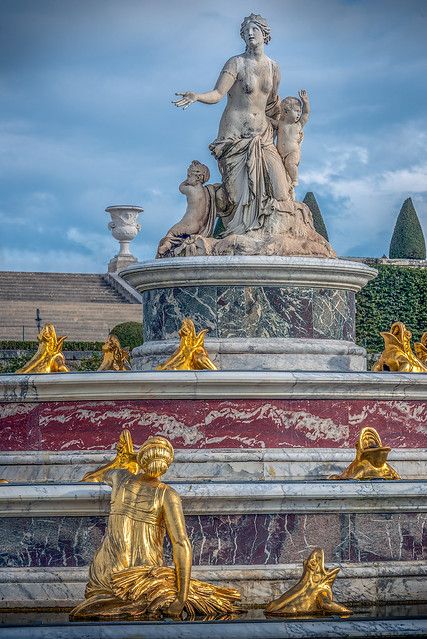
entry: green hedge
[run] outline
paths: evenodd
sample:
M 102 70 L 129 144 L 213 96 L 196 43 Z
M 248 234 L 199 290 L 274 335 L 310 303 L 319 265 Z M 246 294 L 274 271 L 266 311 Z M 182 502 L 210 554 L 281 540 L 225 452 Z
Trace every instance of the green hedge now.
M 115 335 L 119 339 L 120 343 L 123 348 L 128 348 L 130 351 L 143 343 L 142 323 L 136 322 L 125 322 L 117 325 L 111 330 L 111 334 Z
M 101 351 L 103 342 L 66 341 L 65 340 L 63 350 L 68 351 Z M 32 350 L 36 351 L 38 347 L 38 341 L 0 340 L 0 350 Z
M 411 331 L 415 340 L 419 340 L 423 332 L 427 331 L 427 269 L 388 265 L 374 265 L 378 272 L 378 277 L 367 285 L 356 297 L 356 343 L 364 347 L 370 352 L 382 352 L 384 343 L 378 332 L 388 330 L 394 321 L 403 321 Z

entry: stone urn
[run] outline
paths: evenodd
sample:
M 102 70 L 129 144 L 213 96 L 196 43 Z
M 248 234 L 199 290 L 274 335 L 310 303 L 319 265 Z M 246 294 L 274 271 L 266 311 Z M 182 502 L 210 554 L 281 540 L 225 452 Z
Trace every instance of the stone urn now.
M 139 214 L 143 212 L 143 208 L 137 206 L 127 205 L 108 206 L 105 210 L 111 217 L 108 227 L 111 231 L 114 238 L 120 242 L 120 249 L 118 254 L 111 259 L 108 266 L 108 271 L 116 273 L 137 261 L 130 251 L 130 243 L 136 236 L 141 228 L 138 219 Z

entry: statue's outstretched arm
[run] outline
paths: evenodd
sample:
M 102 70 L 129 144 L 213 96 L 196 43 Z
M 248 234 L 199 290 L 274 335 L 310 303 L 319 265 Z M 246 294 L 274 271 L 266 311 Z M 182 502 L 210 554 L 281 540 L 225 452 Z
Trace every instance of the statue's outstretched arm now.
M 175 567 L 177 580 L 177 599 L 173 602 L 169 608 L 169 613 L 179 615 L 183 608 L 187 599 L 190 579 L 191 575 L 192 553 L 191 544 L 187 535 L 181 500 L 178 494 L 173 489 L 169 488 L 165 491 L 164 502 L 164 517 L 167 531 L 171 541 L 173 552 L 173 559 Z
M 116 457 L 110 462 L 93 471 L 86 473 L 81 481 L 90 482 L 102 482 L 106 473 L 111 470 L 121 469 L 125 469 L 134 474 L 137 472 L 136 455 L 130 433 L 127 429 L 121 432 L 117 445 Z
M 310 103 L 308 94 L 306 90 L 302 88 L 299 92 L 299 96 L 302 102 L 302 114 L 300 118 L 300 122 L 302 126 L 305 126 L 309 118 L 311 108 L 310 107 Z
M 202 93 L 188 92 L 174 94 L 182 97 L 172 102 L 178 107 L 185 109 L 193 103 L 197 101 L 207 104 L 215 104 L 219 102 L 231 88 L 236 80 L 236 76 L 228 71 L 227 71 L 225 66 L 220 75 L 213 90 L 208 92 Z

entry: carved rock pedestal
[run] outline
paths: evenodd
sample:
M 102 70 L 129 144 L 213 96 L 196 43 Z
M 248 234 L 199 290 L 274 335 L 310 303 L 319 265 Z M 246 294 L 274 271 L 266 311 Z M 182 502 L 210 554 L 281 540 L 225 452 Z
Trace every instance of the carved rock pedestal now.
M 148 261 L 128 268 L 120 275 L 142 295 L 144 344 L 133 351 L 133 367 L 137 370 L 151 369 L 171 355 L 178 343 L 178 331 L 185 316 L 192 318 L 198 330 L 205 328 L 210 329 L 204 343 L 211 358 L 221 370 L 287 370 L 366 371 L 366 350 L 355 345 L 355 293 L 376 275 L 376 271 L 363 264 L 346 261 L 297 257 L 237 256 L 178 258 Z

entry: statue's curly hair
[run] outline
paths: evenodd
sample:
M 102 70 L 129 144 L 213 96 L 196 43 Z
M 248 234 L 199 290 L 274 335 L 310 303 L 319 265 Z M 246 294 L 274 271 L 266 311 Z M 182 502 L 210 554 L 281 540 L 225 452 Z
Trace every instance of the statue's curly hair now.
M 263 35 L 265 44 L 269 43 L 271 39 L 271 29 L 267 21 L 260 15 L 252 13 L 250 16 L 245 17 L 241 25 L 240 31 L 240 35 L 244 40 L 244 30 L 248 23 L 252 22 L 257 25 L 260 29 Z
M 190 167 L 201 172 L 203 176 L 203 183 L 207 182 L 209 180 L 210 176 L 210 172 L 208 167 L 204 164 L 196 160 L 193 160 L 190 165 Z

